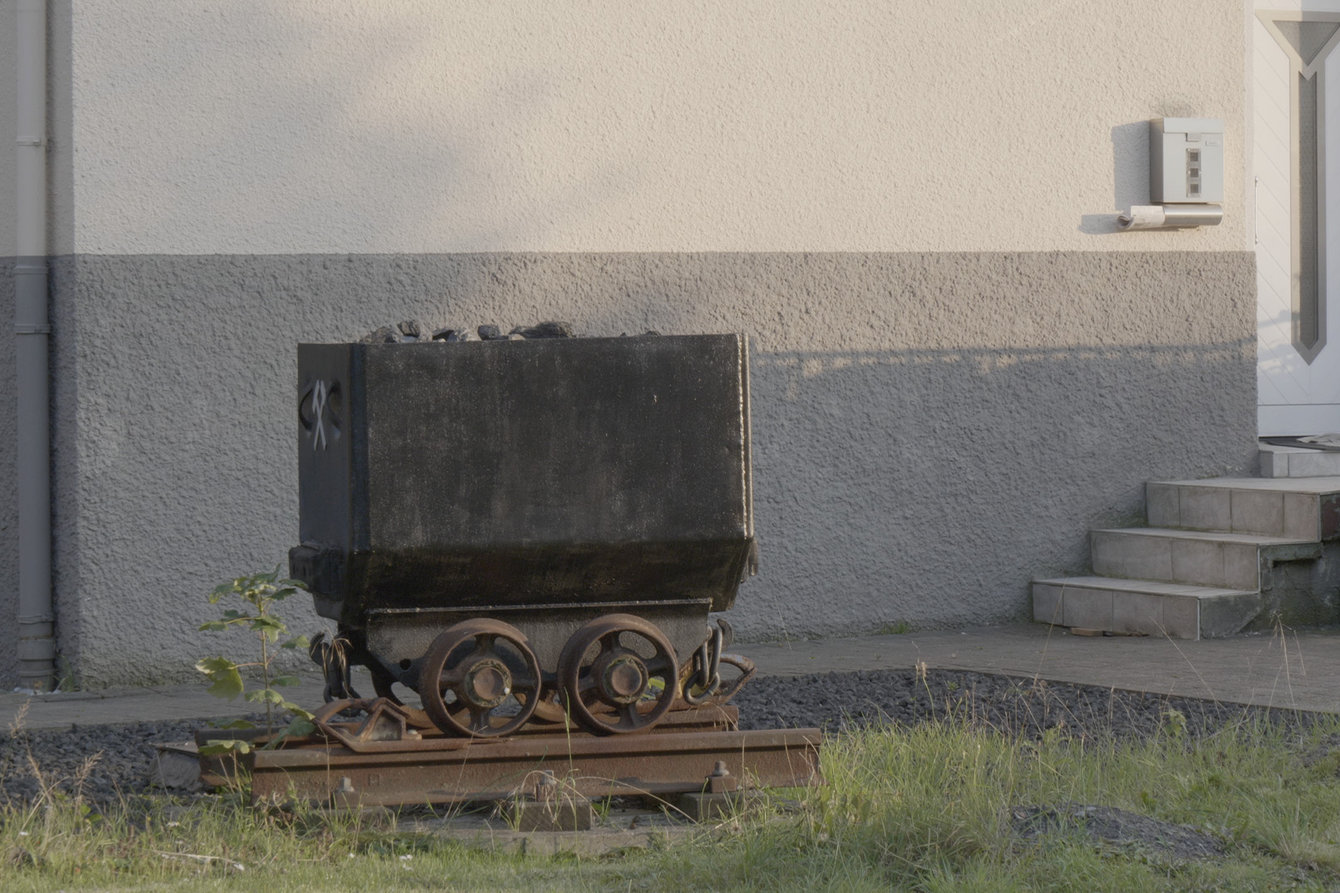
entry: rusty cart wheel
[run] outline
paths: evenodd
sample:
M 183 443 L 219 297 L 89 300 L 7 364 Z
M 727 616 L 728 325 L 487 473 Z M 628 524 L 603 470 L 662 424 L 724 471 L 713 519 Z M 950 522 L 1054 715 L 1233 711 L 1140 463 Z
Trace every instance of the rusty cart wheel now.
M 593 620 L 574 633 L 563 648 L 558 667 L 558 684 L 568 713 L 580 726 L 595 734 L 627 733 L 645 730 L 655 725 L 675 702 L 678 686 L 678 667 L 675 653 L 668 640 L 654 624 L 630 614 L 610 614 Z
M 494 737 L 508 734 L 525 724 L 535 710 L 541 685 L 540 667 L 523 634 L 513 626 L 497 620 L 478 618 L 456 624 L 437 636 L 427 653 L 420 672 L 419 693 L 426 712 L 436 725 L 448 734 L 471 737 Z

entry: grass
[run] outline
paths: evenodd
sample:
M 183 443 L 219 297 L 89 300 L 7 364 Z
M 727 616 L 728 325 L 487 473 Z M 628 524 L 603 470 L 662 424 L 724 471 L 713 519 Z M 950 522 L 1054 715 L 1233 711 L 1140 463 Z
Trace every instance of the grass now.
M 1141 741 L 1083 740 L 1053 731 L 1038 741 L 1019 741 L 966 721 L 951 720 L 905 729 L 876 726 L 845 733 L 827 742 L 822 757 L 826 785 L 786 795 L 801 801 L 799 810 L 768 809 L 723 823 L 681 844 L 592 858 L 520 856 L 475 851 L 428 834 L 401 832 L 390 819 L 310 810 L 252 810 L 237 793 L 179 803 L 160 798 L 134 799 L 97 811 L 81 800 L 77 778 L 67 794 L 43 777 L 43 796 L 31 806 L 0 809 L 0 878 L 6 891 L 307 889 L 572 890 L 992 890 L 1328 890 L 1340 885 L 1340 718 L 1322 718 L 1315 723 L 1269 724 L 1251 714 L 1207 737 L 1193 738 L 1171 712 L 1160 733 Z M 1222 841 L 1227 855 L 1213 860 L 1177 859 L 1157 846 L 1103 844 L 1068 826 L 1025 840 L 1012 828 L 1012 808 L 1069 803 L 1103 805 L 1209 832 Z

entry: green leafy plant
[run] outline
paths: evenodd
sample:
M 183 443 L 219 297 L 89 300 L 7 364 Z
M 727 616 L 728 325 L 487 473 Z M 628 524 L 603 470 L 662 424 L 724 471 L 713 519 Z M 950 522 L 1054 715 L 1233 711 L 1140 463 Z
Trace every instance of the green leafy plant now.
M 310 712 L 285 698 L 279 688 L 298 684 L 298 676 L 276 674 L 274 664 L 280 649 L 308 648 L 306 636 L 288 637 L 288 627 L 274 609 L 276 604 L 305 588 L 301 582 L 280 577 L 278 568 L 271 572 L 236 578 L 215 588 L 208 597 L 210 604 L 242 602 L 243 608 L 226 607 L 219 619 L 206 622 L 199 627 L 200 631 L 222 632 L 235 628 L 250 630 L 259 642 L 259 660 L 239 662 L 220 656 L 205 658 L 196 663 L 196 668 L 210 680 L 210 694 L 231 700 L 241 695 L 245 700 L 264 706 L 266 716 L 265 727 L 267 734 L 274 734 L 275 710 L 286 710 L 295 717 L 267 746 L 273 746 L 287 736 L 309 734 L 315 729 Z M 232 739 L 209 742 L 201 751 L 206 753 L 247 752 L 252 748 L 246 740 Z M 248 690 L 243 673 L 259 676 L 261 687 Z

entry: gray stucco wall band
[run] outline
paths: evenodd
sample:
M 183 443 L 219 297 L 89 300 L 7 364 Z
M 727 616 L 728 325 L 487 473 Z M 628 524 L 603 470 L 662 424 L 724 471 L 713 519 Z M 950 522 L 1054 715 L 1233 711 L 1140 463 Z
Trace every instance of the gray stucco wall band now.
M 742 331 L 751 336 L 756 519 L 763 572 L 743 587 L 732 618 L 743 638 L 868 631 L 899 620 L 920 627 L 983 624 L 1027 617 L 1030 578 L 1085 569 L 1088 527 L 1137 519 L 1145 480 L 1248 471 L 1255 451 L 1254 260 L 1249 252 L 1201 253 L 548 254 L 212 256 L 65 256 L 52 263 L 58 605 L 62 651 L 87 687 L 189 676 L 193 660 L 219 646 L 194 631 L 210 612 L 203 596 L 217 581 L 279 563 L 296 536 L 295 342 L 350 340 L 379 325 L 417 316 L 430 325 L 519 324 L 566 318 L 584 335 Z M 298 630 L 318 627 L 306 607 L 289 611 Z M 0 575 L 13 550 L 5 527 Z
M 14 257 L 0 258 L 0 319 L 5 323 L 0 329 L 0 385 L 0 684 L 10 686 L 18 681 L 18 575 L 17 432 L 15 302 Z

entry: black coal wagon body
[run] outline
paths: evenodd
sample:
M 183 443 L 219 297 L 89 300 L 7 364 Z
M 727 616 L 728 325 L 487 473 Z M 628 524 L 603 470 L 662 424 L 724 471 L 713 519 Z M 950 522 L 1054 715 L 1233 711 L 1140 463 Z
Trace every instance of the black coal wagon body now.
M 505 735 L 532 719 L 571 719 L 597 733 L 635 731 L 652 727 L 677 700 L 702 694 L 723 642 L 707 614 L 728 609 L 753 562 L 747 343 L 741 335 L 612 337 L 403 344 L 303 344 L 298 347 L 300 542 L 290 553 L 291 573 L 311 589 L 319 614 L 336 621 L 353 663 L 367 665 L 380 695 L 398 682 L 416 691 L 434 722 L 450 733 L 477 736 Z

